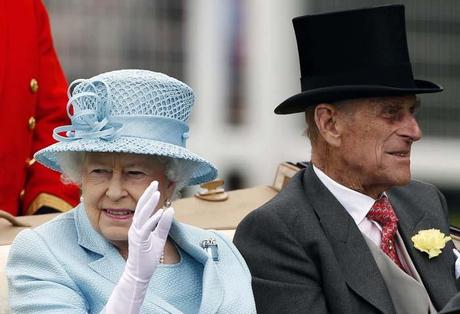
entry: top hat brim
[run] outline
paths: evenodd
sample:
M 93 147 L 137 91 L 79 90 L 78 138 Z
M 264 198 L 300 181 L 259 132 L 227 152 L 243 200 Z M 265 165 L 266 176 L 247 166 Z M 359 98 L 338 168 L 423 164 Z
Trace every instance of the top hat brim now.
M 414 80 L 415 86 L 414 88 L 400 88 L 388 86 L 374 85 L 356 85 L 334 86 L 313 89 L 299 93 L 287 99 L 275 108 L 274 112 L 277 114 L 287 114 L 303 112 L 309 107 L 322 103 L 332 102 L 349 99 L 373 97 L 395 96 L 399 96 L 415 94 L 432 93 L 441 92 L 444 88 L 434 83 L 423 80 Z

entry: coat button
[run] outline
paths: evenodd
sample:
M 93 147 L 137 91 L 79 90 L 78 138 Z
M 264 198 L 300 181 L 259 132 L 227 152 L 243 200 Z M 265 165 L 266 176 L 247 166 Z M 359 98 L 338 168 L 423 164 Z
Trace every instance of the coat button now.
M 36 93 L 37 92 L 39 87 L 38 82 L 35 78 L 32 78 L 30 82 L 30 88 L 32 93 Z
M 30 167 L 37 161 L 33 158 L 27 158 L 25 162 L 28 168 L 29 167 Z
M 30 130 L 33 130 L 35 128 L 36 124 L 36 119 L 32 116 L 31 116 L 28 121 L 28 126 Z
M 22 189 L 19 195 L 20 200 L 23 200 L 25 194 L 25 190 L 23 189 Z

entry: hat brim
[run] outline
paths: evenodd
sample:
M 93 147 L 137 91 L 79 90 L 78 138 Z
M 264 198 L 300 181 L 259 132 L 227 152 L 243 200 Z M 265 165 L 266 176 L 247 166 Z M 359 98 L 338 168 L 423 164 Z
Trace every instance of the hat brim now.
M 431 82 L 422 80 L 414 80 L 416 88 L 399 88 L 387 86 L 371 85 L 357 85 L 335 86 L 314 89 L 302 92 L 289 98 L 276 107 L 274 111 L 277 114 L 287 114 L 303 112 L 309 107 L 321 103 L 338 101 L 348 99 L 371 97 L 396 96 L 415 94 L 432 93 L 440 92 L 444 89 L 440 86 Z
M 187 185 L 193 185 L 211 181 L 215 179 L 217 175 L 217 169 L 213 164 L 184 148 L 176 145 L 153 140 L 130 137 L 120 137 L 110 141 L 108 141 L 96 138 L 92 139 L 83 139 L 66 142 L 59 142 L 49 146 L 35 153 L 34 158 L 43 165 L 58 172 L 62 172 L 57 161 L 58 154 L 65 152 L 104 152 L 127 153 L 151 155 L 167 157 L 179 159 L 188 162 L 193 169 L 193 173 Z

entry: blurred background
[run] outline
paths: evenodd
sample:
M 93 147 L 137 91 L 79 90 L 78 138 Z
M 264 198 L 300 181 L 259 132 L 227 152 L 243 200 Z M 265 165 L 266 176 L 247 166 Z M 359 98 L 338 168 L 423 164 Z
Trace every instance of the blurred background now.
M 418 116 L 425 137 L 413 147 L 412 168 L 414 178 L 436 184 L 446 196 L 451 213 L 451 222 L 460 227 L 460 104 L 460 0 L 433 1 L 427 0 L 395 1 L 357 0 L 221 0 L 217 1 L 207 0 L 44 0 L 49 11 L 56 48 L 69 82 L 77 78 L 88 78 L 102 72 L 123 68 L 142 68 L 166 73 L 189 84 L 196 92 L 196 103 L 191 122 L 191 137 L 188 143 L 189 148 L 215 163 L 226 183 L 226 190 L 272 184 L 278 164 L 283 161 L 302 161 L 310 159 L 310 146 L 303 134 L 305 125 L 302 114 L 277 116 L 272 112 L 276 105 L 300 90 L 300 74 L 296 44 L 291 19 L 296 16 L 336 10 L 395 3 L 405 3 L 409 47 L 415 78 L 432 80 L 446 88 L 443 93 L 421 96 L 422 106 Z

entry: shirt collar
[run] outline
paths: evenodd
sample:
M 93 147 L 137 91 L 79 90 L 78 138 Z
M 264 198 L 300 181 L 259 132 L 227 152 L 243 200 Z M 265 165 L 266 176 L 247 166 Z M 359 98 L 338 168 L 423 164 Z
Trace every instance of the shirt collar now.
M 314 165 L 313 166 L 314 171 L 320 180 L 339 202 L 351 216 L 357 225 L 361 223 L 375 202 L 376 200 L 366 195 L 353 190 L 336 182 Z

